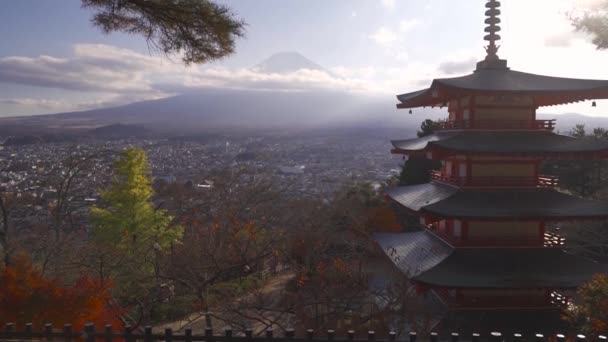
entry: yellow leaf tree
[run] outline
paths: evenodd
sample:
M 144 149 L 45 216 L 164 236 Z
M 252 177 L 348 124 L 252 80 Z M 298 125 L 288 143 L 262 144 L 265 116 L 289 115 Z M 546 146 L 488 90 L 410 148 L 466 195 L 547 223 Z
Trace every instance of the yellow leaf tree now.
M 165 252 L 173 243 L 178 242 L 181 238 L 183 230 L 180 226 L 171 226 L 173 217 L 167 214 L 166 210 L 156 210 L 152 201 L 153 191 L 151 174 L 146 155 L 142 149 L 130 148 L 119 157 L 115 164 L 115 176 L 111 187 L 101 192 L 101 198 L 106 207 L 92 207 L 91 212 L 91 217 L 94 227 L 94 237 L 100 242 L 121 248 L 135 250 L 143 246 L 151 246 Z

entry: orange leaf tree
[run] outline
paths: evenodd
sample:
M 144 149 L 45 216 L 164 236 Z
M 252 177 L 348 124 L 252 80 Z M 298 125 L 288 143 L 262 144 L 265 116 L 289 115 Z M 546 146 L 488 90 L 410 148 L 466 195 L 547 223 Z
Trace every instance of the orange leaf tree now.
M 119 315 L 120 311 L 111 305 L 108 288 L 101 287 L 99 283 L 83 276 L 78 279 L 71 285 L 64 285 L 59 280 L 46 279 L 35 269 L 26 257 L 18 257 L 14 262 L 12 266 L 3 268 L 0 279 L 0 323 L 13 322 L 22 327 L 26 323 L 32 322 L 37 327 L 49 322 L 59 326 L 70 322 L 75 330 L 82 330 L 85 323 L 92 322 L 99 326 L 106 324 L 120 325 Z

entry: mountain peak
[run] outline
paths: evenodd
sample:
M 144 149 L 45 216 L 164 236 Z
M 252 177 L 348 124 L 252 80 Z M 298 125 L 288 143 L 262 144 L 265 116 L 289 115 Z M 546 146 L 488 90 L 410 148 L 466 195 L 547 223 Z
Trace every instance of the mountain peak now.
M 291 51 L 281 52 L 274 54 L 260 63 L 253 67 L 253 70 L 263 73 L 272 73 L 285 74 L 295 72 L 302 69 L 311 70 L 325 71 L 324 68 L 297 52 Z

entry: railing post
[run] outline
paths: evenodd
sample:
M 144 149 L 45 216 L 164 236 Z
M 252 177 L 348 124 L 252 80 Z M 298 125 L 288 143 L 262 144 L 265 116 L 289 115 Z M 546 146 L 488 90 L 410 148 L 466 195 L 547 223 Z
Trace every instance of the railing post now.
M 172 342 L 173 338 L 173 333 L 171 328 L 165 328 L 164 335 L 165 342 Z
M 309 340 L 313 340 L 314 336 L 314 330 L 312 329 L 307 329 L 306 333 L 308 341 Z
M 491 332 L 491 335 L 493 339 L 493 341 L 498 342 L 500 342 L 502 339 L 502 334 L 499 332 Z
M 415 332 L 410 332 L 409 335 L 409 342 L 416 342 L 417 337 L 417 333 Z
M 26 323 L 25 328 L 25 338 L 28 339 L 32 339 L 33 328 L 33 324 L 31 323 Z
M 104 331 L 105 339 L 106 342 L 112 342 L 113 340 L 113 336 L 112 325 L 110 324 L 106 324 L 105 327 Z
M 371 330 L 369 331 L 368 332 L 368 341 L 374 341 L 375 337 L 375 331 Z
M 152 326 L 145 326 L 144 329 L 144 342 L 153 342 L 152 330 Z
M 8 339 L 12 339 L 13 338 L 14 328 L 14 323 L 10 322 L 12 323 L 6 323 L 5 326 L 5 332 L 7 333 L 7 337 Z
M 252 339 L 253 337 L 253 330 L 251 328 L 247 328 L 246 330 L 245 328 L 245 337 L 248 339 Z
M 131 325 L 125 325 L 124 330 L 124 337 L 126 342 L 133 342 L 132 335 L 132 329 Z
M 271 339 L 273 339 L 273 330 L 272 328 L 268 328 L 266 331 L 266 338 L 270 340 Z
M 293 340 L 295 337 L 295 330 L 292 328 L 287 328 L 285 331 L 285 338 L 289 341 Z
M 231 327 L 225 327 L 224 330 L 224 334 L 227 339 L 228 339 L 232 338 L 233 334 L 233 331 Z
M 430 342 L 438 342 L 438 333 L 434 332 L 431 332 L 430 335 Z
M 93 323 L 87 323 L 86 325 L 85 323 L 86 342 L 95 342 L 95 327 Z
M 70 342 L 72 339 L 72 333 L 73 333 L 71 324 L 64 324 L 63 332 L 64 338 L 64 339 L 66 342 Z
M 472 342 L 479 342 L 480 340 L 480 334 L 478 333 L 473 333 L 472 336 Z
M 185 330 L 185 342 L 192 342 L 192 328 L 188 328 L 186 329 Z
M 451 333 L 451 341 L 454 342 L 458 342 L 459 338 L 459 334 L 455 332 Z
M 213 330 L 212 328 L 208 326 L 205 330 L 204 334 L 205 336 L 205 340 L 206 342 L 210 342 L 213 336 Z
M 335 336 L 335 331 L 332 329 L 328 329 L 327 332 L 327 340 L 329 341 L 333 341 Z
M 46 323 L 44 329 L 44 334 L 47 341 L 52 341 L 53 339 L 53 327 L 52 323 Z
M 565 342 L 566 340 L 566 336 L 563 334 L 557 334 L 556 337 L 557 341 L 560 342 Z
M 355 338 L 355 331 L 353 330 L 348 330 L 347 335 L 348 342 L 349 341 L 353 341 Z
M 545 339 L 543 334 L 535 334 L 535 341 L 538 342 L 543 342 L 544 340 Z
M 389 330 L 389 341 L 393 342 L 397 340 L 396 339 L 397 333 L 396 332 L 391 330 L 390 332 Z
M 207 311 L 204 315 L 205 321 L 207 327 L 212 327 L 212 321 L 211 312 Z
M 522 335 L 518 333 L 515 333 L 513 338 L 514 342 L 520 342 L 522 339 Z
M 578 342 L 584 342 L 586 338 L 586 336 L 582 334 L 578 334 L 577 333 L 575 341 L 576 340 Z

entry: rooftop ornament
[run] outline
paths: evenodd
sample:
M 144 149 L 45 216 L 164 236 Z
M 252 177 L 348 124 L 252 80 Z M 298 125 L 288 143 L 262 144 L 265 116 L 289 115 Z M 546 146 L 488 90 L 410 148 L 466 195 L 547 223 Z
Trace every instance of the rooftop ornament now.
M 501 60 L 497 54 L 500 47 L 497 43 L 502 37 L 498 34 L 502 28 L 498 25 L 502 22 L 499 17 L 501 13 L 500 9 L 501 3 L 496 0 L 489 0 L 486 4 L 487 11 L 485 12 L 486 18 L 485 22 L 487 25 L 484 31 L 488 34 L 483 39 L 489 42 L 489 45 L 485 47 L 485 49 L 487 54 L 484 60 L 478 63 L 478 69 L 483 68 L 506 68 L 507 64 L 506 60 Z
M 501 14 L 500 9 L 500 2 L 495 0 L 490 0 L 486 5 L 487 10 L 485 14 L 488 18 L 484 22 L 489 25 L 485 28 L 485 32 L 489 34 L 483 38 L 490 43 L 486 48 L 487 55 L 485 60 L 497 60 L 498 58 L 497 53 L 500 46 L 496 46 L 496 42 L 501 39 L 500 35 L 496 34 L 502 29 L 497 25 L 502 21 L 497 17 Z

